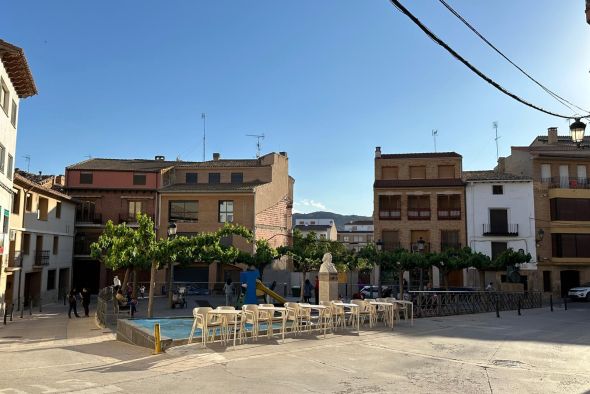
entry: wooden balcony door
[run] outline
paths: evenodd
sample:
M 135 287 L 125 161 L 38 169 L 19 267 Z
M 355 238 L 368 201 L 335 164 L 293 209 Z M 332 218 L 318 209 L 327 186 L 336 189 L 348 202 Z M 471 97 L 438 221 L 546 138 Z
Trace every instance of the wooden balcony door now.
M 508 234 L 508 218 L 506 209 L 490 209 L 490 229 L 491 233 L 496 234 Z

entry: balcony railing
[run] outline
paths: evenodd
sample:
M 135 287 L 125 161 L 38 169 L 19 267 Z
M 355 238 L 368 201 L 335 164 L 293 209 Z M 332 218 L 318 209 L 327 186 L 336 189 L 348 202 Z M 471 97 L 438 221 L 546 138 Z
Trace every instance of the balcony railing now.
M 399 210 L 380 210 L 379 213 L 379 218 L 383 220 L 400 220 L 401 218 L 401 210 L 397 209 Z
M 431 216 L 431 210 L 428 208 L 409 208 L 408 211 L 408 220 L 430 220 Z
M 438 213 L 438 220 L 460 220 L 461 218 L 461 210 L 459 209 L 445 210 L 440 210 L 439 208 Z
M 102 214 L 94 213 L 95 214 L 79 213 L 77 211 L 76 216 L 76 223 L 83 224 L 102 224 Z
M 44 266 L 49 265 L 49 257 L 50 251 L 48 250 L 37 250 L 35 254 L 35 258 L 34 263 L 35 266 Z
M 10 268 L 17 268 L 22 267 L 23 257 L 22 252 L 17 252 L 13 254 L 15 255 L 9 255 L 8 266 Z
M 417 253 L 426 253 L 430 252 L 430 243 L 428 242 L 416 242 L 411 244 L 411 251 Z
M 462 248 L 461 243 L 451 243 L 445 242 L 447 243 L 442 242 L 440 248 L 441 251 L 452 250 L 458 250 Z
M 500 225 L 491 223 L 493 224 L 483 224 L 483 236 L 518 236 L 518 224 L 502 224 Z
M 584 177 L 553 177 L 549 178 L 541 178 L 540 182 L 547 185 L 550 188 L 580 189 L 590 189 L 590 183 L 588 178 Z
M 123 223 L 132 224 L 136 224 L 137 222 L 137 220 L 135 216 L 131 216 L 127 213 L 123 214 L 119 214 L 119 224 Z M 153 222 L 155 218 L 153 215 L 149 215 Z

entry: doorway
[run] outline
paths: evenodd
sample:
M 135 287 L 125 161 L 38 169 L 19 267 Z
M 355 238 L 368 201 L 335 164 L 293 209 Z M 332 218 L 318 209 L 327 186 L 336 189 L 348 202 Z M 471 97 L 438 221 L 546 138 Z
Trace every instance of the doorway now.
M 30 272 L 25 274 L 24 299 L 25 305 L 28 305 L 32 299 L 34 305 L 38 305 L 40 297 L 41 291 L 41 277 L 42 271 L 36 272 Z
M 575 270 L 564 270 L 560 272 L 561 290 L 561 296 L 563 297 L 567 296 L 569 289 L 576 287 L 580 285 L 580 275 L 579 271 Z
M 67 292 L 70 287 L 70 272 L 69 268 L 62 268 L 59 270 L 58 287 L 58 299 L 62 299 L 62 297 L 65 298 Z

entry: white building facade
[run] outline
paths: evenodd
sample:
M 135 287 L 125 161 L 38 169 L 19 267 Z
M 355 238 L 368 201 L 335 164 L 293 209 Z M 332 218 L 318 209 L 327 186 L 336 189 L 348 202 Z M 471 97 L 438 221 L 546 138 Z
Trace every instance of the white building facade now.
M 4 300 L 5 296 L 4 292 L 6 281 L 7 269 L 11 264 L 8 258 L 9 226 L 13 195 L 13 182 L 16 145 L 20 100 L 37 94 L 37 90 L 22 49 L 0 39 L 0 258 L 0 311 L 4 311 L 5 305 Z
M 335 223 L 333 219 L 319 218 L 321 219 L 297 219 L 295 224 L 294 229 L 298 229 L 304 236 L 311 232 L 315 233 L 317 238 L 320 239 L 335 241 L 338 239 L 338 234 L 337 229 Z
M 535 231 L 535 221 L 533 191 L 533 183 L 531 178 L 492 171 L 465 171 L 464 176 L 466 183 L 466 191 L 467 233 L 468 245 L 473 251 L 484 253 L 493 259 L 505 250 L 511 248 L 516 251 L 521 250 L 526 253 L 530 253 L 532 257 L 531 262 L 520 267 L 520 273 L 526 288 L 530 288 L 527 282 L 527 271 L 536 271 L 537 265 Z M 471 287 L 479 287 L 477 270 L 468 270 L 466 274 L 465 283 Z M 486 281 L 496 281 L 488 274 Z
M 352 221 L 344 225 L 342 230 L 338 232 L 338 241 L 344 244 L 348 250 L 353 250 L 358 251 L 365 246 L 374 243 L 373 235 L 374 227 L 372 220 L 367 220 L 363 221 L 359 220 L 360 221 Z

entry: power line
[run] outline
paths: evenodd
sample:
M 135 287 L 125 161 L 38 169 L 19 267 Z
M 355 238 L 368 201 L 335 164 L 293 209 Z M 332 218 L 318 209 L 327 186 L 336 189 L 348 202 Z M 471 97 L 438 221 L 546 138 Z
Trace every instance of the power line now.
M 575 112 L 570 105 L 586 113 L 590 113 L 590 111 L 582 108 L 562 97 L 545 86 L 534 78 L 510 59 L 488 40 L 444 0 L 440 0 L 438 1 L 463 23 L 475 34 L 490 47 L 523 74 L 530 80 L 540 87 L 547 93 L 560 103 L 568 108 L 573 112 Z
M 517 101 L 529 107 L 552 116 L 568 119 L 574 118 L 574 116 L 561 114 L 547 110 L 541 107 L 529 102 L 508 90 L 484 74 L 460 55 L 447 44 L 439 38 L 424 25 L 409 11 L 397 0 L 390 0 L 391 3 L 401 12 L 411 20 L 430 38 L 436 43 L 441 46 L 478 76 L 503 93 Z M 580 118 L 588 118 L 590 115 L 586 115 L 584 116 L 580 116 Z

